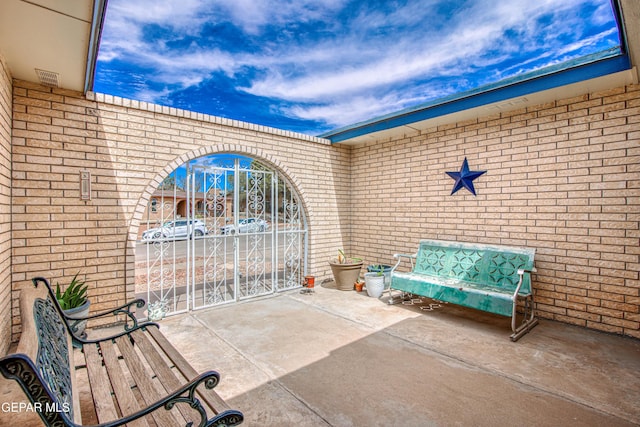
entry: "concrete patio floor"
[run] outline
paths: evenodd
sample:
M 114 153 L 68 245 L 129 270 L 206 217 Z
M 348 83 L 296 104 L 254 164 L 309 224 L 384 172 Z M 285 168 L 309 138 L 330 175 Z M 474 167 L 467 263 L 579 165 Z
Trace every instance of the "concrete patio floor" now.
M 418 305 L 388 305 L 363 293 L 335 290 L 329 284 L 315 287 L 315 294 L 307 295 L 294 291 L 226 306 L 169 317 L 160 322 L 162 331 L 199 372 L 212 368 L 223 375 L 217 391 L 233 408 L 244 411 L 247 426 L 526 426 L 620 426 L 640 424 L 640 341 L 544 320 L 516 343 L 509 341 L 510 319 L 450 305 L 431 311 L 421 310 Z

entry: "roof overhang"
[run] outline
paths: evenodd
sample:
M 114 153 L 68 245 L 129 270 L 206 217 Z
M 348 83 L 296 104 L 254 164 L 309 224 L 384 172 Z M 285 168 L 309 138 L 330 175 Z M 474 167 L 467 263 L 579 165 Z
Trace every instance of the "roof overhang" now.
M 437 100 L 433 102 L 321 134 L 320 137 L 329 139 L 332 143 L 355 144 L 399 138 L 441 125 L 464 121 L 492 115 L 498 112 L 512 110 L 546 103 L 621 86 L 638 83 L 638 67 L 640 59 L 640 44 L 637 39 L 640 32 L 640 2 L 633 0 L 611 0 L 621 36 L 621 48 L 595 54 L 566 63 L 540 70 L 473 90 Z
M 51 86 L 78 91 L 86 92 L 92 88 L 98 45 L 107 0 L 1 0 L 0 5 L 0 53 L 4 57 L 13 78 L 45 84 Z

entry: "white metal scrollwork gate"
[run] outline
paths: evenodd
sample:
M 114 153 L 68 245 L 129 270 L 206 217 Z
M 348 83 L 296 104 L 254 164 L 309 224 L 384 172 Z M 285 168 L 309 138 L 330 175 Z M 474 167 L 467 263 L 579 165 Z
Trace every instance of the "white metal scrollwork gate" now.
M 182 179 L 179 172 L 167 178 L 150 203 L 147 215 L 147 230 L 142 235 L 140 246 L 146 251 L 137 253 L 136 291 L 149 301 L 149 317 L 157 318 L 163 315 L 228 303 L 301 286 L 306 267 L 307 238 L 305 217 L 299 198 L 288 183 L 278 173 L 253 160 L 240 156 L 227 156 L 210 164 L 196 162 L 185 165 Z

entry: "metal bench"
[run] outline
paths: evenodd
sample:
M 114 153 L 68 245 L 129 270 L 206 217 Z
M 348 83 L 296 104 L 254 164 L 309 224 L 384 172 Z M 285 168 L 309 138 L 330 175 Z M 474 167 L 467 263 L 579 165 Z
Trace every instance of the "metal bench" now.
M 16 381 L 30 402 L 29 408 L 38 414 L 47 426 L 76 426 L 82 424 L 81 413 L 90 410 L 101 426 L 131 425 L 136 426 L 156 425 L 161 426 L 234 426 L 242 423 L 244 414 L 230 408 L 213 389 L 219 381 L 219 374 L 213 370 L 198 374 L 160 332 L 157 324 L 149 322 L 139 324 L 131 311 L 143 307 L 144 301 L 136 300 L 111 311 L 91 316 L 86 319 L 94 319 L 117 316 L 124 324 L 120 332 L 108 337 L 94 340 L 79 337 L 71 332 L 76 321 L 65 317 L 47 280 L 43 278 L 34 278 L 35 287 L 21 290 L 20 302 L 22 333 L 17 352 L 0 359 L 0 371 L 5 377 Z M 81 408 L 79 371 L 83 369 L 90 386 L 91 399 L 82 398 L 82 404 L 93 401 L 92 408 Z M 84 360 L 76 366 L 76 356 Z
M 394 254 L 398 260 L 391 272 L 390 297 L 389 304 L 397 302 L 391 290 L 397 290 L 407 294 L 413 294 L 510 317 L 512 330 L 511 340 L 516 341 L 539 323 L 535 315 L 530 273 L 535 272 L 534 263 L 535 249 L 437 240 L 421 240 L 417 254 Z M 411 261 L 412 271 L 404 272 L 397 270 L 404 259 Z M 522 323 L 518 326 L 516 318 L 519 304 L 524 313 Z

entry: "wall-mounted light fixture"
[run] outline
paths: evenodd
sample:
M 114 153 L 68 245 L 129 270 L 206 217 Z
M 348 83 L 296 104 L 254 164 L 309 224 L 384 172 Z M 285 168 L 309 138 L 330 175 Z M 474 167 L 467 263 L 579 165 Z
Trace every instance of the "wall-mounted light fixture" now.
M 90 171 L 80 171 L 80 200 L 91 200 L 91 175 Z

